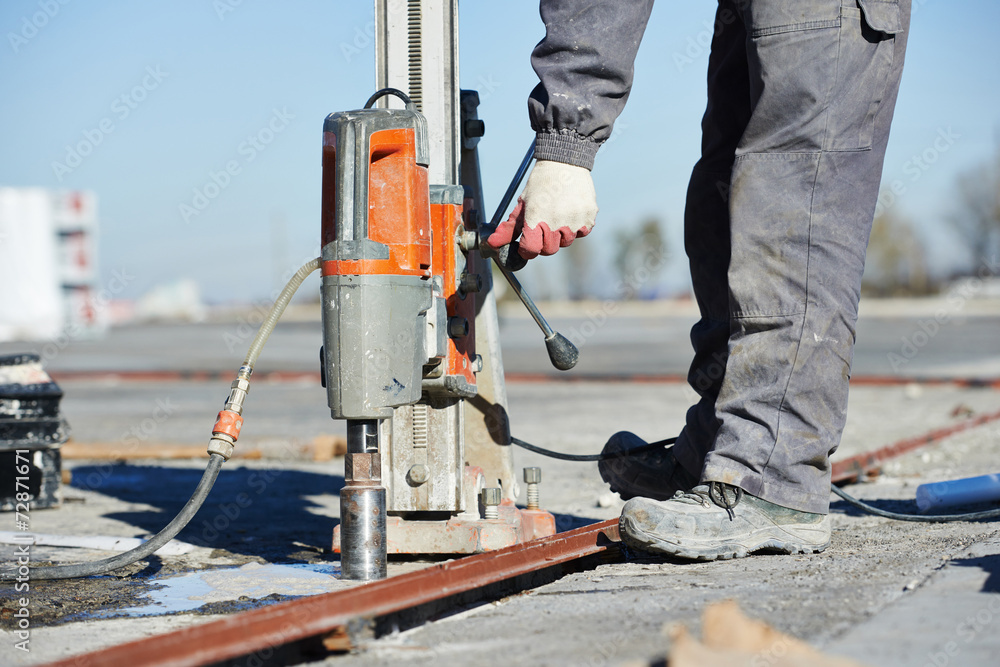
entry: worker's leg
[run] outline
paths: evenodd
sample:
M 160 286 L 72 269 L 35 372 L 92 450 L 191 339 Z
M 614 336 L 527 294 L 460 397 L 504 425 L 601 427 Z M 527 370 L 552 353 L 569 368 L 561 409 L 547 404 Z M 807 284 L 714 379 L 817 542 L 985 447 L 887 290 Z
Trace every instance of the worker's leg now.
M 719 0 L 708 71 L 708 106 L 702 122 L 702 155 L 694 169 L 689 184 L 685 214 L 685 247 L 689 258 L 694 292 L 702 317 L 690 332 L 695 356 L 688 375 L 689 383 L 702 399 L 688 410 L 686 424 L 673 448 L 603 459 L 598 466 L 601 476 L 624 500 L 638 496 L 663 500 L 671 497 L 679 490 L 688 490 L 698 483 L 706 456 L 718 430 L 715 406 L 727 362 L 729 331 L 729 296 L 728 277 L 730 232 L 729 225 L 728 191 L 736 148 L 750 118 L 749 77 L 746 52 L 746 34 L 737 7 L 738 0 Z M 603 449 L 604 455 L 614 455 L 647 444 L 633 433 L 621 432 L 612 436 Z
M 866 245 L 874 211 L 886 143 L 901 72 L 909 12 L 909 0 L 803 0 L 793 3 L 771 0 L 741 0 L 740 12 L 746 28 L 752 114 L 736 152 L 729 193 L 730 226 L 729 305 L 730 329 L 726 369 L 715 405 L 720 425 L 702 472 L 703 484 L 664 502 L 635 497 L 624 506 L 620 522 L 621 539 L 634 548 L 697 559 L 730 558 L 766 548 L 792 553 L 821 551 L 829 543 L 829 456 L 838 444 L 844 422 L 858 299 Z
M 728 270 L 730 259 L 729 190 L 735 151 L 749 121 L 751 111 L 745 28 L 738 7 L 739 0 L 721 0 L 717 12 L 708 70 L 708 105 L 702 121 L 702 154 L 692 173 L 688 188 L 684 222 L 686 251 L 689 259 L 694 295 L 699 306 L 700 320 L 691 330 L 691 340 L 695 354 L 688 376 L 689 383 L 702 399 L 687 412 L 687 422 L 674 448 L 674 455 L 682 466 L 695 476 L 700 476 L 706 456 L 715 439 L 719 424 L 714 407 L 726 369 L 730 331 Z
M 753 114 L 737 150 L 730 190 L 732 248 L 729 272 L 731 330 L 726 371 L 715 407 L 721 424 L 701 478 L 735 485 L 752 495 L 789 508 L 816 513 L 828 512 L 830 475 L 829 456 L 837 448 L 844 425 L 858 303 L 866 246 L 876 203 L 884 155 L 903 63 L 909 0 L 812 0 L 790 3 L 773 0 L 751 0 L 743 12 L 750 39 L 747 43 Z

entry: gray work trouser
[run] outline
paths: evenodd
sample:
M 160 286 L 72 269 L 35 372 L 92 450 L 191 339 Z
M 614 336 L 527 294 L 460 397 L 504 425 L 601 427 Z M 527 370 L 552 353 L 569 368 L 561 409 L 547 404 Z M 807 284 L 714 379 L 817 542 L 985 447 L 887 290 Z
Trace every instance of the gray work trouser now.
M 708 71 L 708 105 L 703 121 L 702 155 L 690 180 L 685 217 L 685 242 L 701 317 L 690 333 L 695 353 L 688 380 L 702 398 L 690 411 L 674 452 L 682 465 L 705 481 L 723 481 L 777 504 L 809 512 L 829 511 L 830 456 L 838 447 L 845 419 L 858 304 L 866 249 L 877 198 L 885 149 L 902 70 L 910 10 L 910 0 L 720 0 Z

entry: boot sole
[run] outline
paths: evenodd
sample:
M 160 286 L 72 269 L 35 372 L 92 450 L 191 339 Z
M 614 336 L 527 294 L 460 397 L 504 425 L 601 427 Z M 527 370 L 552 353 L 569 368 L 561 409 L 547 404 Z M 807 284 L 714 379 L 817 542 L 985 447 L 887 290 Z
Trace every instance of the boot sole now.
M 697 561 L 725 560 L 746 557 L 756 552 L 765 551 L 787 555 L 821 553 L 830 545 L 830 539 L 826 530 L 802 525 L 794 526 L 798 532 L 817 532 L 824 536 L 826 540 L 809 543 L 782 538 L 793 537 L 780 527 L 761 529 L 741 540 L 708 540 L 700 541 L 686 540 L 682 543 L 651 536 L 641 531 L 627 528 L 626 517 L 621 517 L 619 524 L 621 539 L 627 546 L 640 551 L 655 554 L 662 554 Z M 779 532 L 784 535 L 775 536 L 774 532 Z

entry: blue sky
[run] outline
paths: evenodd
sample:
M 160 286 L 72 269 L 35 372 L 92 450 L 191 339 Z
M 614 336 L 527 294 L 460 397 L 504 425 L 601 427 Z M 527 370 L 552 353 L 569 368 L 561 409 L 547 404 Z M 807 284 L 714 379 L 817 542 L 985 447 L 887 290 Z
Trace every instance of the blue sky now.
M 210 300 L 255 299 L 271 293 L 276 275 L 318 253 L 321 126 L 326 113 L 360 107 L 374 88 L 373 9 L 369 1 L 153 0 L 142 2 L 109 1 L 7 0 L 0 5 L 0 185 L 93 189 L 100 197 L 102 275 L 108 281 L 115 269 L 134 276 L 121 296 L 135 297 L 157 284 L 190 276 Z M 907 61 L 883 181 L 903 180 L 907 190 L 893 206 L 915 221 L 941 271 L 965 257 L 944 223 L 957 175 L 994 155 L 1000 138 L 1000 3 L 990 0 L 916 2 Z M 674 255 L 663 281 L 672 289 L 687 284 L 680 223 L 687 177 L 697 156 L 707 53 L 714 3 L 659 0 L 640 50 L 632 96 L 618 124 L 613 143 L 602 149 L 594 174 L 601 210 L 596 231 L 585 242 L 596 259 L 595 281 L 607 278 L 605 263 L 616 232 L 652 215 L 662 218 Z M 488 134 L 480 145 L 488 207 L 495 203 L 532 136 L 527 122 L 525 98 L 537 80 L 529 64 L 529 52 L 544 32 L 534 1 L 461 2 L 461 78 L 463 87 L 480 89 Z M 526 279 L 543 294 L 562 294 L 563 268 L 559 256 L 534 262 Z M 224 186 L 200 213 L 185 220 L 180 208 L 212 182 L 212 173 Z M 914 168 L 913 157 L 931 149 L 942 131 L 954 138 L 927 168 Z M 75 159 L 67 148 L 92 143 L 90 154 Z M 231 162 L 237 166 L 229 177 L 219 176 Z

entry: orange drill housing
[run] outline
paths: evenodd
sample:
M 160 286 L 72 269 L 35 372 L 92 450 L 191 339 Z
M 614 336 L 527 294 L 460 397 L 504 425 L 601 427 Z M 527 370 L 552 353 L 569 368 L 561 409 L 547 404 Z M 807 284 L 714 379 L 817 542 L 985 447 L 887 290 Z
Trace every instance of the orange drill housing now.
M 336 419 L 381 419 L 390 416 L 393 408 L 418 402 L 426 396 L 468 398 L 476 395 L 475 301 L 462 277 L 475 269 L 458 242 L 467 230 L 463 218 L 464 189 L 457 185 L 429 185 L 427 120 L 410 105 L 406 110 L 369 109 L 331 114 L 324 123 L 321 226 L 324 339 L 323 365 L 331 411 Z
M 322 275 L 357 275 L 380 274 L 429 276 L 431 261 L 431 235 L 429 219 L 428 182 L 427 167 L 416 163 L 415 134 L 412 128 L 379 130 L 370 135 L 368 150 L 368 220 L 367 231 L 368 239 L 388 246 L 389 259 L 335 260 L 324 261 Z M 335 214 L 337 203 L 336 168 L 337 138 L 333 132 L 324 132 L 322 215 L 322 246 L 342 237 L 342 230 L 338 230 Z
M 434 237 L 434 261 L 432 265 L 432 274 L 443 276 L 443 296 L 445 300 L 449 319 L 456 318 L 469 324 L 469 334 L 462 336 L 449 336 L 445 372 L 451 376 L 460 376 L 471 385 L 475 385 L 475 363 L 476 357 L 474 328 L 476 299 L 474 294 L 467 294 L 458 288 L 464 273 L 474 273 L 476 269 L 473 263 L 474 255 L 465 256 L 458 248 L 457 240 L 460 234 L 473 228 L 467 228 L 463 218 L 463 205 L 445 203 L 431 205 L 431 218 Z

